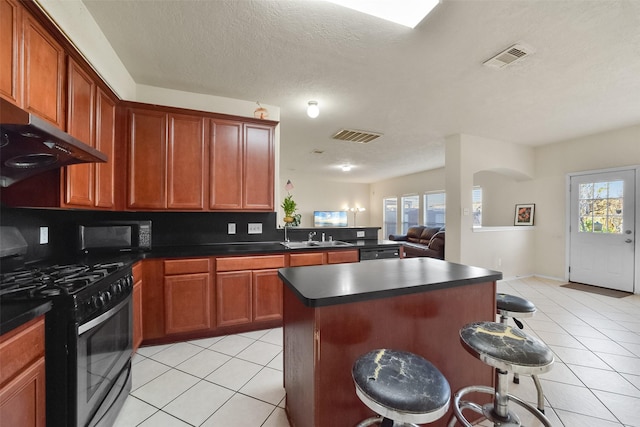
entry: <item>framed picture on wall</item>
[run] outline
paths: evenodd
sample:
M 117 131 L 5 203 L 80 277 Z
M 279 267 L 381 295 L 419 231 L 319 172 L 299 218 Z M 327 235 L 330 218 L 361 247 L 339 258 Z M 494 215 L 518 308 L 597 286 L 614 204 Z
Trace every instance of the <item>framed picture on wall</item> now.
M 514 225 L 518 226 L 523 225 L 527 226 L 531 226 L 534 224 L 534 220 L 535 204 L 517 204 L 515 208 L 515 218 Z

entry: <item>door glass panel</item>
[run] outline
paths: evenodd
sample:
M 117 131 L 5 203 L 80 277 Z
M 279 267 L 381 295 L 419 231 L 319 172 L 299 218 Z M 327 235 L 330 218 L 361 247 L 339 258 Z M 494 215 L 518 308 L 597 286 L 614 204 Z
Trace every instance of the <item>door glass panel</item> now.
M 618 234 L 622 233 L 623 221 L 622 216 L 624 185 L 624 181 L 620 180 L 603 182 L 585 183 L 579 185 L 579 232 L 594 233 L 605 233 Z

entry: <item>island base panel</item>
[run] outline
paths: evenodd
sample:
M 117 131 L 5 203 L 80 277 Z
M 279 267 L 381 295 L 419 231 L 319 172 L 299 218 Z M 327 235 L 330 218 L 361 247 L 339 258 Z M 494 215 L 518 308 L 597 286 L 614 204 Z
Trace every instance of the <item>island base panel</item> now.
M 306 306 L 285 286 L 284 301 L 284 380 L 286 392 L 286 412 L 292 427 L 320 427 L 336 425 L 354 425 L 373 414 L 356 396 L 351 374 L 351 366 L 360 355 L 377 348 L 389 348 L 413 352 L 431 361 L 446 377 L 453 393 L 464 386 L 475 384 L 493 386 L 493 370 L 466 352 L 459 342 L 459 330 L 465 324 L 480 320 L 495 321 L 495 282 L 486 282 L 382 299 L 314 308 Z M 432 426 L 446 426 L 451 410 L 446 415 Z

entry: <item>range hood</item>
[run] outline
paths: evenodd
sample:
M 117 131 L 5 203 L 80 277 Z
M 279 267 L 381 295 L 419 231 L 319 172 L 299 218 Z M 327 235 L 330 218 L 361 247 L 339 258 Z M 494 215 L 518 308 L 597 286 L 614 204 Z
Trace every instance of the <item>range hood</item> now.
M 79 163 L 106 162 L 108 156 L 64 132 L 48 122 L 35 115 L 24 110 L 5 100 L 0 97 L 0 187 L 7 187 L 16 182 L 34 175 L 53 169 Z

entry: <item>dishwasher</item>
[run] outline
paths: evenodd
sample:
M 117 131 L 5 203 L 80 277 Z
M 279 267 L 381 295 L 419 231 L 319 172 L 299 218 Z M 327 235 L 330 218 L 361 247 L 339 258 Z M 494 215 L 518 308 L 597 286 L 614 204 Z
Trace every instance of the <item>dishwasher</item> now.
M 396 258 L 400 257 L 400 247 L 386 248 L 379 248 L 366 248 L 360 249 L 360 261 L 385 259 Z

